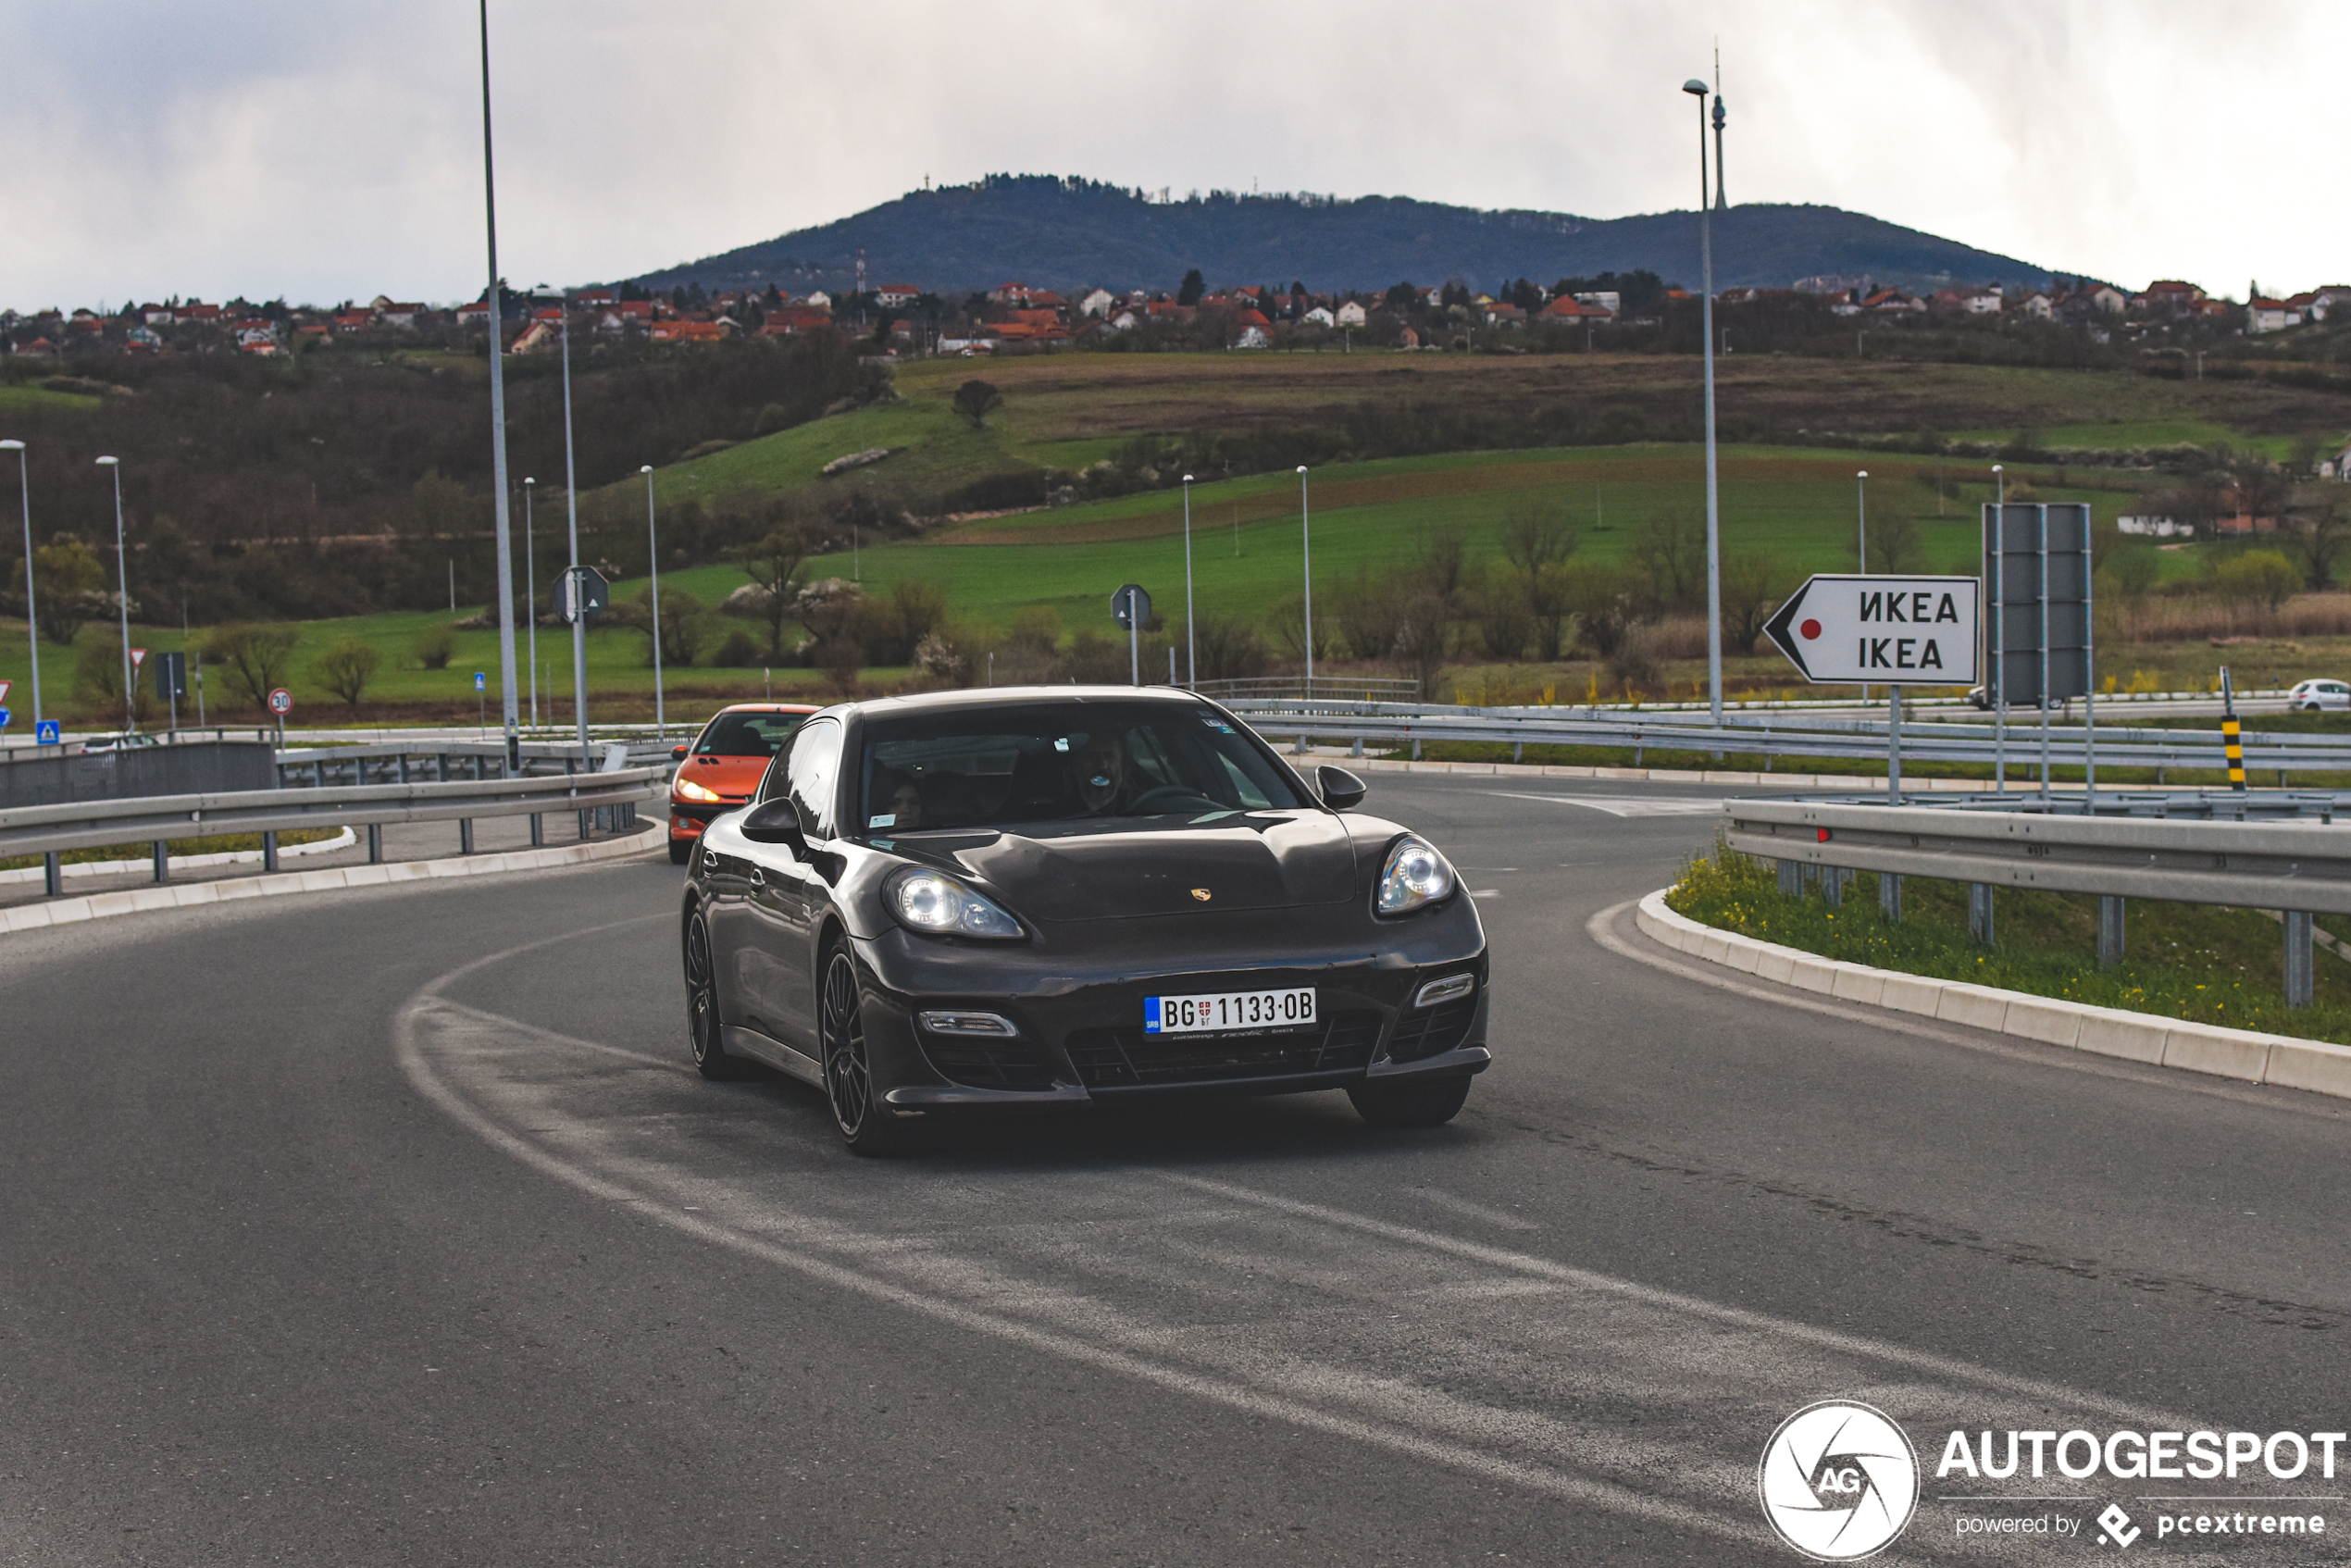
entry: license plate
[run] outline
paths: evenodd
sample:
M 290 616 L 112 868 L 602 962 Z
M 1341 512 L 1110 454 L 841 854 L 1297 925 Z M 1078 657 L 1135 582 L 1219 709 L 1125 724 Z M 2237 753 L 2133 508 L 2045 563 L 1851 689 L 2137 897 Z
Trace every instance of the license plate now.
M 1311 1027 L 1316 1023 L 1316 990 L 1312 988 L 1291 989 L 1177 996 L 1159 996 L 1144 998 L 1144 1027 L 1146 1035 Z

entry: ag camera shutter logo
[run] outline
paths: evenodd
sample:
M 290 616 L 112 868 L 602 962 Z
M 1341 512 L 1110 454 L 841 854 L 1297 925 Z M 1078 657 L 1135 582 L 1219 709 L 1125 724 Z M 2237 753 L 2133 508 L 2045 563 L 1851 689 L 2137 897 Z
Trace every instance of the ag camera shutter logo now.
M 1847 1562 L 1871 1557 L 1899 1537 L 1913 1515 L 1920 1492 L 1921 1468 L 1915 1449 L 1902 1429 L 1880 1411 L 1852 1400 L 1823 1400 L 1802 1409 L 1783 1422 L 1767 1443 L 1758 1473 L 1759 1495 L 1766 1519 L 1785 1544 L 1815 1562 Z

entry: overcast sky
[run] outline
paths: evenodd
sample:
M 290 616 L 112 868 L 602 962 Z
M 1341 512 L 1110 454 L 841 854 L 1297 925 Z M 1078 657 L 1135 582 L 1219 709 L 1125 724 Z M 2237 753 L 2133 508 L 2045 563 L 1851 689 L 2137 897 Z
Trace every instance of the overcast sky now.
M 2232 295 L 2348 280 L 2338 74 L 2346 35 L 2342 0 L 1650 0 L 1514 6 L 1362 0 L 1316 7 L 1204 0 L 1180 8 L 1099 0 L 802 6 L 788 0 L 491 0 L 503 270 L 517 284 L 617 278 L 845 216 L 920 185 L 1000 171 L 1080 174 L 1128 186 L 1378 193 L 1611 217 L 1695 205 L 1696 111 L 1677 89 L 1722 50 L 1733 200 L 1829 203 L 2130 288 L 2170 275 Z M 474 0 L 0 0 L 8 76 L 0 102 L 6 221 L 0 224 L 0 305 L 23 308 L 169 295 L 454 301 L 479 295 L 483 276 L 479 62 Z

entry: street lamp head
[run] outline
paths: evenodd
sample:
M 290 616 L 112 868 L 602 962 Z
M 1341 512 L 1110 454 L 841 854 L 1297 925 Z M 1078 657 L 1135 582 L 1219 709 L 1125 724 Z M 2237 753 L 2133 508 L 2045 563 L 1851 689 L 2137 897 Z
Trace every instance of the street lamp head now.
M 1685 93 L 1696 95 L 1703 100 L 1710 91 L 1709 84 L 1702 81 L 1692 79 L 1686 81 L 1682 89 Z
M 1307 466 L 1301 465 L 1297 467 L 1297 472 L 1301 475 L 1305 475 L 1308 471 Z
M 526 477 L 523 481 L 526 487 L 535 487 L 535 478 Z
M 1188 473 L 1182 477 L 1182 482 L 1188 485 L 1194 481 L 1194 476 Z
M 2003 473 L 2003 466 L 1996 464 L 1992 466 L 1991 471 L 1996 474 Z
M 1869 477 L 1868 470 L 1858 470 L 1857 478 L 1864 480 Z
M 645 465 L 641 467 L 641 473 L 650 476 L 654 471 L 653 467 L 649 465 Z
M 99 456 L 95 461 L 98 466 L 114 467 L 118 466 L 119 459 L 111 455 Z
M 25 451 L 25 443 L 21 441 L 13 439 L 0 440 L 0 451 Z

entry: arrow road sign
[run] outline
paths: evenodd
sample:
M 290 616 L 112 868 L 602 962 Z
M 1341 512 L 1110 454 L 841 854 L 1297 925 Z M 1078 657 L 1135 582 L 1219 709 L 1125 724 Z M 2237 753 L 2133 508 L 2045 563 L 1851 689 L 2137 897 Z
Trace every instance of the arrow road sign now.
M 583 616 L 591 621 L 609 607 L 609 581 L 595 567 L 583 566 L 567 571 L 559 583 L 558 604 L 562 617 L 568 623 Z
M 1968 685 L 1978 679 L 1979 580 L 1973 578 L 1814 575 L 1780 607 L 1764 628 L 1768 636 L 1810 682 Z
M 1123 586 L 1112 596 L 1111 606 L 1114 623 L 1119 628 L 1133 632 L 1143 627 L 1149 620 L 1151 613 L 1151 600 L 1150 594 L 1138 585 L 1130 583 Z
M 11 710 L 0 705 L 0 728 L 6 728 L 11 724 L 13 716 Z

